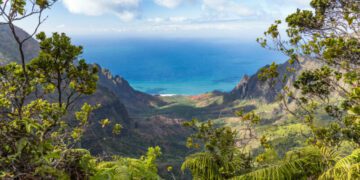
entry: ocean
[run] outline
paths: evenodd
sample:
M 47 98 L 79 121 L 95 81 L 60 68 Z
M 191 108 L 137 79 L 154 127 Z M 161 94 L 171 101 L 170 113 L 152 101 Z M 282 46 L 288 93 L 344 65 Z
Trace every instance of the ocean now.
M 152 94 L 165 94 L 194 95 L 209 92 L 216 90 L 225 91 L 229 91 L 234 88 L 245 74 L 250 75 L 254 74 L 260 68 L 273 62 L 283 62 L 287 59 L 279 53 L 262 48 L 255 42 L 244 42 L 238 39 L 223 39 L 171 38 L 104 38 L 74 37 L 73 42 L 84 47 L 84 53 L 82 57 L 86 59 L 88 63 L 96 63 L 109 70 L 115 75 L 119 75 L 125 78 L 135 89 Z

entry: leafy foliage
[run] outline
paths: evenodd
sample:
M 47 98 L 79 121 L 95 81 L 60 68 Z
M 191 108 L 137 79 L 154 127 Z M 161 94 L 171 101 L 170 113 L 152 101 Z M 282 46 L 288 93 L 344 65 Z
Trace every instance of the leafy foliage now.
M 274 165 L 254 171 L 244 175 L 233 178 L 234 179 L 301 179 L 318 175 L 332 163 L 338 159 L 336 152 L 325 148 L 319 149 L 318 147 L 311 146 L 288 152 L 283 160 Z
M 312 136 L 308 138 L 308 143 L 312 144 L 310 152 L 308 148 L 300 150 L 301 158 L 289 159 L 287 155 L 279 164 L 261 169 L 239 177 L 241 179 L 259 179 L 266 177 L 277 179 L 299 179 L 303 178 L 338 179 L 348 179 L 357 178 L 359 173 L 357 164 L 360 162 L 358 158 L 358 150 L 341 160 L 336 151 L 343 142 L 353 142 L 358 149 L 360 136 L 359 121 L 360 114 L 357 109 L 360 103 L 358 94 L 360 82 L 359 52 L 360 48 L 359 34 L 360 4 L 353 0 L 344 1 L 332 0 L 312 0 L 310 4 L 314 10 L 299 10 L 285 18 L 288 26 L 286 32 L 289 40 L 283 40 L 278 28 L 282 21 L 277 21 L 265 33 L 265 38 L 257 39 L 263 47 L 267 47 L 274 50 L 278 50 L 290 57 L 289 61 L 291 65 L 295 63 L 301 64 L 302 59 L 309 59 L 320 62 L 323 66 L 317 69 L 303 71 L 291 87 L 285 87 L 279 96 L 285 108 L 299 120 L 306 124 L 311 130 Z M 259 77 L 263 80 L 276 81 L 280 79 L 287 79 L 286 75 L 281 77 L 273 71 L 277 69 L 273 64 L 268 69 L 264 69 Z M 325 126 L 317 126 L 315 123 L 317 114 L 321 108 L 326 112 L 330 122 Z M 270 38 L 275 46 L 267 46 Z M 295 109 L 288 108 L 290 103 L 295 105 Z
M 288 110 L 299 119 L 303 119 L 313 130 L 315 135 L 313 142 L 325 145 L 338 145 L 345 140 L 349 140 L 359 144 L 359 113 L 357 110 L 360 103 L 358 96 L 360 75 L 359 60 L 360 45 L 359 38 L 359 3 L 353 0 L 345 1 L 331 0 L 333 1 L 312 0 L 311 5 L 315 11 L 303 11 L 299 10 L 295 13 L 287 17 L 286 21 L 288 25 L 287 34 L 290 40 L 285 42 L 279 35 L 278 26 L 281 21 L 277 21 L 265 34 L 270 36 L 276 46 L 272 49 L 277 49 L 290 57 L 293 62 L 299 62 L 299 58 L 308 58 L 320 61 L 324 64 L 322 68 L 304 71 L 298 78 L 294 84 L 295 92 L 288 87 L 284 88 L 282 95 L 283 102 L 295 101 L 300 109 L 296 111 Z M 327 127 L 316 127 L 314 124 L 316 109 L 320 109 L 320 104 L 317 102 L 321 102 L 321 106 L 334 121 Z M 329 100 L 335 95 L 341 97 L 343 102 L 334 104 Z M 261 76 L 265 79 L 274 79 L 274 73 L 264 72 Z M 267 46 L 267 39 L 259 39 L 263 46 Z
M 197 131 L 187 139 L 187 146 L 199 151 L 188 156 L 182 166 L 182 171 L 189 170 L 196 179 L 358 179 L 360 172 L 360 150 L 360 40 L 360 5 L 358 0 L 312 0 L 310 4 L 313 10 L 298 10 L 286 18 L 287 27 L 286 32 L 287 38 L 283 38 L 279 28 L 283 21 L 277 20 L 265 33 L 265 37 L 257 39 L 261 46 L 280 51 L 289 57 L 290 66 L 286 69 L 291 73 L 295 64 L 300 66 L 304 58 L 323 63 L 321 68 L 303 71 L 291 87 L 286 85 L 278 96 L 288 112 L 309 127 L 311 131 L 307 146 L 291 150 L 281 159 L 265 135 L 259 139 L 253 130 L 254 126 L 258 125 L 261 119 L 255 112 L 246 113 L 239 111 L 235 114 L 240 117 L 247 133 L 239 140 L 237 132 L 228 127 L 217 127 L 210 121 L 202 124 L 195 120 L 183 124 Z M 90 121 L 93 112 L 101 105 L 92 105 L 85 103 L 80 107 L 75 105 L 81 96 L 93 94 L 96 90 L 97 68 L 86 63 L 84 59 L 80 59 L 83 50 L 81 46 L 71 45 L 71 39 L 64 34 L 53 33 L 49 38 L 43 33 L 36 34 L 38 29 L 46 18 L 42 18 L 43 11 L 50 8 L 56 1 L 42 0 L 30 1 L 24 0 L 0 1 L 0 15 L 5 22 L 0 22 L 9 26 L 19 48 L 21 64 L 11 63 L 0 67 L 0 178 L 10 179 L 161 179 L 157 174 L 156 160 L 161 154 L 159 147 L 149 148 L 146 155 L 138 159 L 119 157 L 106 158 L 107 161 L 92 156 L 88 151 L 77 146 Z M 280 77 L 277 64 L 273 63 L 266 68 L 260 70 L 259 79 L 275 85 L 280 82 L 286 84 L 289 76 Z M 38 22 L 33 33 L 24 38 L 18 36 L 14 23 L 32 16 L 37 16 Z M 41 49 L 39 56 L 26 64 L 23 44 L 37 34 Z M 258 139 L 265 151 L 254 158 L 244 150 L 249 139 Z M 351 154 L 339 155 L 337 149 L 345 142 L 352 144 L 355 149 Z M 326 112 L 330 123 L 319 127 L 316 123 L 317 114 L 321 110 Z M 116 124 L 112 129 L 113 135 L 120 135 L 122 128 L 121 124 Z M 113 122 L 109 119 L 102 119 L 98 125 L 104 128 Z
M 241 153 L 236 144 L 236 138 L 237 134 L 236 131 L 233 131 L 228 127 L 215 128 L 211 121 L 204 123 L 199 124 L 197 120 L 194 120 L 190 122 L 186 122 L 184 125 L 188 127 L 191 127 L 197 130 L 197 133 L 188 138 L 187 145 L 190 148 L 194 148 L 199 149 L 203 145 L 204 152 L 199 152 L 188 156 L 182 166 L 182 170 L 189 169 L 195 179 L 226 179 L 233 176 L 241 171 L 249 167 L 249 162 L 245 154 Z
M 133 179 L 137 180 L 144 179 L 152 179 L 156 180 L 161 178 L 157 174 L 157 167 L 155 163 L 157 157 L 161 156 L 160 148 L 156 147 L 154 148 L 152 147 L 148 149 L 147 154 L 139 159 L 135 159 L 118 157 L 114 157 L 114 161 L 106 162 L 101 162 L 96 165 L 97 172 L 90 178 L 95 180 L 108 179 L 120 180 L 125 179 Z
M 266 136 L 259 139 L 251 135 L 254 138 L 259 140 L 266 152 L 257 156 L 253 169 L 248 172 L 233 170 L 229 176 L 222 176 L 219 164 L 214 163 L 215 159 L 207 149 L 201 153 L 190 155 L 184 164 L 191 169 L 194 176 L 200 179 L 209 179 L 209 175 L 214 179 L 231 178 L 235 175 L 234 179 L 354 179 L 359 178 L 359 153 L 356 149 L 350 156 L 339 155 L 338 150 L 344 142 L 352 143 L 355 149 L 360 147 L 360 95 L 360 12 L 360 3 L 356 0 L 312 0 L 310 4 L 313 10 L 298 10 L 286 18 L 286 38 L 283 38 L 280 28 L 282 21 L 278 20 L 264 33 L 265 37 L 257 39 L 262 47 L 281 52 L 289 57 L 289 65 L 285 74 L 279 72 L 279 66 L 274 63 L 260 71 L 258 78 L 263 81 L 268 81 L 272 85 L 280 84 L 284 87 L 279 95 L 283 108 L 298 120 L 309 127 L 311 132 L 307 138 L 308 146 L 287 152 L 284 158 L 280 160 Z M 295 65 L 300 67 L 305 60 L 319 62 L 322 66 L 318 68 L 304 70 L 293 83 L 287 83 Z M 251 125 L 255 125 L 259 122 L 260 118 L 252 112 L 246 115 L 238 113 L 248 125 L 245 130 L 251 129 Z M 316 123 L 320 111 L 325 112 L 328 123 L 319 127 Z M 208 132 L 202 128 L 198 129 L 201 138 L 201 133 Z M 216 140 L 221 142 L 221 137 L 214 136 Z M 231 164 L 226 160 L 222 164 Z
M 358 149 L 351 152 L 353 153 L 337 161 L 335 165 L 329 169 L 324 173 L 320 176 L 320 179 L 356 179 L 360 178 L 360 166 L 359 168 L 360 150 Z
M 56 1 L 38 0 L 34 1 L 16 0 L 14 1 L 0 1 L 0 14 L 5 20 L 4 24 L 8 24 L 19 46 L 19 51 L 21 55 L 22 64 L 10 63 L 0 67 L 0 178 L 5 179 L 101 179 L 105 178 L 118 179 L 159 179 L 157 172 L 156 160 L 161 154 L 159 147 L 149 148 L 148 153 L 139 159 L 119 157 L 107 158 L 112 161 L 104 161 L 100 158 L 93 157 L 87 149 L 81 149 L 78 145 L 82 135 L 86 130 L 90 122 L 93 112 L 101 105 L 80 104 L 79 98 L 85 95 L 90 95 L 95 92 L 98 78 L 98 69 L 94 66 L 86 63 L 84 59 L 80 59 L 83 50 L 81 46 L 72 45 L 71 39 L 64 34 L 53 33 L 51 37 L 47 37 L 44 32 L 36 35 L 40 45 L 40 52 L 38 56 L 29 62 L 25 62 L 23 43 L 34 36 L 36 31 L 24 39 L 20 38 L 15 29 L 13 22 L 38 14 L 39 18 L 38 28 L 42 22 L 41 17 L 43 10 L 47 9 Z M 113 135 L 119 135 L 122 128 L 121 124 L 115 124 L 113 128 Z M 108 126 L 112 123 L 108 118 L 99 122 L 102 127 Z
M 53 36 L 49 38 L 46 37 L 45 33 L 39 33 L 36 38 L 40 41 L 40 46 L 41 50 L 39 56 L 31 61 L 29 65 L 29 71 L 34 72 L 39 79 L 40 83 L 46 88 L 45 91 L 55 91 L 58 96 L 58 101 L 60 106 L 65 106 L 65 110 L 78 99 L 82 95 L 88 95 L 94 93 L 96 89 L 96 83 L 98 79 L 97 73 L 98 71 L 97 67 L 86 64 L 84 59 L 79 59 L 79 57 L 82 53 L 82 47 L 72 45 L 70 38 L 63 33 L 60 35 L 57 33 L 53 33 Z M 66 93 L 67 97 L 64 97 Z
M 34 37 L 38 30 L 40 26 L 47 18 L 42 17 L 45 10 L 51 9 L 50 8 L 58 0 L 35 0 L 37 1 L 29 0 L 8 0 L 4 1 L 0 1 L 0 16 L 2 17 L 3 21 L 0 22 L 0 24 L 8 25 L 15 40 L 19 50 L 21 65 L 23 71 L 23 75 L 27 84 L 30 79 L 28 76 L 26 65 L 26 60 L 24 48 L 25 43 Z M 35 24 L 34 31 L 28 35 L 25 35 L 25 37 L 22 37 L 17 30 L 15 24 L 19 21 L 29 18 L 30 17 L 34 17 L 38 20 Z

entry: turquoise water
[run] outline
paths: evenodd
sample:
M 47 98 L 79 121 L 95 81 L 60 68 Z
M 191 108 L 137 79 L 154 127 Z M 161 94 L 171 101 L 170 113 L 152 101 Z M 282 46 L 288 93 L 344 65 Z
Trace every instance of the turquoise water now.
M 209 92 L 214 90 L 229 91 L 235 87 L 245 73 L 250 75 L 255 73 L 259 68 L 274 61 L 278 62 L 282 62 L 286 59 L 278 53 L 263 49 L 255 42 L 245 42 L 235 39 L 189 39 L 129 38 L 86 38 L 75 38 L 75 43 L 83 45 L 85 49 L 83 57 L 89 62 L 99 64 L 103 67 L 110 69 L 113 74 L 117 74 L 127 79 L 134 88 L 152 94 L 174 94 L 191 95 Z

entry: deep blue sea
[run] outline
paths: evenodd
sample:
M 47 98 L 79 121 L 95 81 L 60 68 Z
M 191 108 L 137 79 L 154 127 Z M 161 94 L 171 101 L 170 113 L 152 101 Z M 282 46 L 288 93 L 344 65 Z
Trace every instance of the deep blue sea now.
M 275 52 L 261 48 L 256 42 L 243 42 L 238 39 L 219 39 L 173 38 L 91 38 L 79 37 L 74 39 L 75 44 L 80 44 L 84 46 L 84 52 L 83 56 L 88 62 L 101 64 L 99 65 L 110 70 L 115 75 L 119 75 L 128 80 L 135 89 L 152 94 L 171 94 L 192 95 L 199 94 L 216 90 L 229 91 L 235 87 L 236 85 L 245 74 L 252 75 L 260 68 L 272 62 L 283 62 L 286 58 Z

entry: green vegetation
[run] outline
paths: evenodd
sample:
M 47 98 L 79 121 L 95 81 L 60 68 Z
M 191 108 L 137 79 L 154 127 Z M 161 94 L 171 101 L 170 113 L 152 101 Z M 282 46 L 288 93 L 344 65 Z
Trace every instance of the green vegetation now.
M 36 179 L 40 178 L 51 179 L 142 179 L 146 178 L 159 179 L 155 162 L 157 158 L 161 153 L 159 147 L 149 148 L 146 156 L 136 159 L 120 157 L 106 158 L 112 161 L 107 161 L 91 156 L 87 149 L 79 149 L 77 145 L 90 122 L 90 118 L 93 111 L 100 107 L 100 105 L 91 105 L 85 102 L 80 109 L 76 110 L 79 105 L 75 106 L 81 96 L 93 94 L 96 90 L 96 83 L 98 79 L 98 69 L 94 66 L 88 64 L 78 57 L 82 54 L 82 47 L 72 45 L 70 38 L 63 34 L 54 33 L 51 37 L 46 37 L 45 33 L 40 33 L 36 35 L 40 45 L 40 54 L 27 64 L 25 58 L 23 44 L 35 35 L 36 31 L 27 37 L 19 37 L 13 23 L 31 16 L 39 16 L 38 28 L 43 21 L 41 17 L 43 11 L 51 7 L 55 1 L 40 0 L 34 1 L 17 0 L 15 1 L 0 1 L 0 14 L 5 20 L 4 24 L 9 26 L 18 45 L 21 58 L 21 64 L 11 63 L 0 67 L 0 178 L 11 179 Z M 103 128 L 113 125 L 113 134 L 118 135 L 123 127 L 119 124 L 111 124 L 108 118 L 99 122 Z
M 282 76 L 276 63 L 262 69 L 258 78 L 272 86 L 282 85 L 284 87 L 280 92 L 278 98 L 281 106 L 291 116 L 285 116 L 288 120 L 283 121 L 281 126 L 275 127 L 256 127 L 243 124 L 244 130 L 263 130 L 263 133 L 246 133 L 242 132 L 239 144 L 233 143 L 227 148 L 235 147 L 247 151 L 246 147 L 249 143 L 243 143 L 244 139 L 252 137 L 261 144 L 262 148 L 250 150 L 252 160 L 247 169 L 240 168 L 230 171 L 234 174 L 224 174 L 221 166 L 217 167 L 212 165 L 217 163 L 217 159 L 203 158 L 194 159 L 194 157 L 208 153 L 208 149 L 203 147 L 199 153 L 189 156 L 183 165 L 193 172 L 194 177 L 201 179 L 333 179 L 358 179 L 360 175 L 359 139 L 360 135 L 360 47 L 359 25 L 360 21 L 360 3 L 355 0 L 342 1 L 338 0 L 311 0 L 313 11 L 307 10 L 298 10 L 286 18 L 287 26 L 286 32 L 288 37 L 284 39 L 278 28 L 282 21 L 277 21 L 265 33 L 265 37 L 257 40 L 264 47 L 279 51 L 290 57 L 287 72 Z M 301 66 L 304 59 L 318 62 L 322 67 L 304 71 L 297 77 L 295 83 L 287 84 L 290 74 L 294 72 L 296 66 Z M 243 123 L 250 120 L 250 124 L 258 126 L 260 119 L 253 111 L 246 114 L 242 112 L 238 113 Z M 222 128 L 212 129 L 207 134 L 220 134 Z M 211 170 L 211 174 L 202 174 L 194 167 L 198 166 L 204 171 Z M 216 141 L 225 142 L 233 140 L 230 136 L 225 139 L 218 137 Z M 287 152 L 283 152 L 285 148 L 280 144 L 284 142 L 291 145 Z M 211 144 L 214 140 L 207 138 L 202 142 L 206 145 Z M 199 133 L 207 132 L 200 128 Z M 231 162 L 221 162 L 226 165 Z M 198 127 L 204 127 L 203 123 Z M 220 148 L 217 152 L 222 152 Z
M 283 87 L 279 93 L 277 102 L 266 103 L 258 99 L 229 101 L 220 93 L 211 93 L 199 96 L 187 97 L 163 97 L 166 105 L 140 112 L 138 116 L 151 117 L 141 124 L 147 128 L 137 129 L 138 136 L 132 136 L 132 143 L 143 148 L 139 142 L 151 141 L 155 138 L 159 143 L 165 136 L 175 142 L 163 148 L 173 147 L 174 158 L 168 154 L 161 160 L 175 164 L 162 163 L 166 168 L 169 178 L 176 179 L 177 170 L 191 173 L 193 179 L 360 179 L 360 31 L 360 5 L 357 0 L 311 0 L 312 10 L 298 10 L 286 18 L 287 27 L 286 31 L 287 37 L 283 39 L 280 28 L 281 21 L 277 21 L 265 33 L 265 37 L 257 40 L 263 47 L 282 52 L 290 58 L 286 74 L 279 72 L 280 66 L 274 63 L 260 70 L 258 79 L 272 87 Z M 102 128 L 110 130 L 114 137 L 120 136 L 124 127 L 112 119 L 103 119 L 93 122 L 94 113 L 101 105 L 87 103 L 85 97 L 93 94 L 97 91 L 98 69 L 80 58 L 83 50 L 81 46 L 72 45 L 71 39 L 62 33 L 53 33 L 50 37 L 36 31 L 44 21 L 43 12 L 49 9 L 57 1 L 45 0 L 30 1 L 26 0 L 0 0 L 0 14 L 5 20 L 4 24 L 9 27 L 18 47 L 19 59 L 0 67 L 0 178 L 9 179 L 160 179 L 157 162 L 161 152 L 159 147 L 150 147 L 145 155 L 138 159 L 119 156 L 94 156 L 86 149 L 81 149 L 82 136 L 94 122 Z M 34 32 L 24 37 L 19 35 L 14 23 L 34 16 L 39 19 Z M 28 61 L 24 47 L 25 43 L 35 37 L 39 41 L 40 53 L 34 58 Z M 288 83 L 297 66 L 302 66 L 304 61 L 316 61 L 320 68 L 304 69 L 294 82 Z M 182 148 L 185 144 L 194 152 L 184 159 L 180 168 L 181 155 L 187 154 Z M 190 131 L 182 130 L 177 126 L 182 119 L 198 118 L 183 124 Z M 159 132 L 144 140 L 140 141 L 141 135 L 152 131 L 155 127 Z M 184 143 L 177 133 L 189 134 L 194 133 Z M 103 142 L 103 146 L 114 147 L 114 141 Z M 160 121 L 169 126 L 155 126 Z M 126 149 L 122 151 L 131 153 L 133 149 Z M 151 116 L 162 116 L 152 120 Z M 133 126 L 138 126 L 136 119 Z
M 248 163 L 246 155 L 241 152 L 235 145 L 236 141 L 236 131 L 231 130 L 231 128 L 227 127 L 215 128 L 211 121 L 198 125 L 198 121 L 194 120 L 183 125 L 197 129 L 197 133 L 188 138 L 187 143 L 188 148 L 195 148 L 197 149 L 201 147 L 201 144 L 205 144 L 204 145 L 205 152 L 201 152 L 188 156 L 182 166 L 182 170 L 189 169 L 193 175 L 194 179 L 208 179 L 210 180 L 215 179 L 228 178 L 234 176 L 238 171 L 242 171 L 248 167 Z

